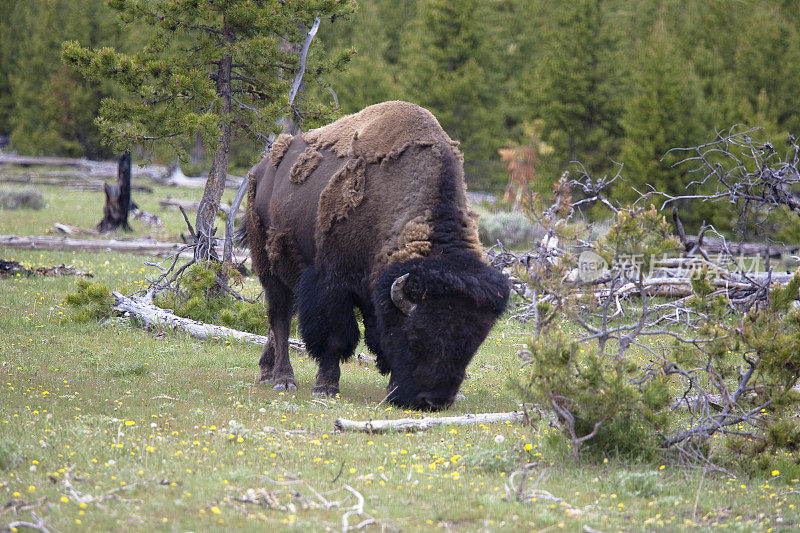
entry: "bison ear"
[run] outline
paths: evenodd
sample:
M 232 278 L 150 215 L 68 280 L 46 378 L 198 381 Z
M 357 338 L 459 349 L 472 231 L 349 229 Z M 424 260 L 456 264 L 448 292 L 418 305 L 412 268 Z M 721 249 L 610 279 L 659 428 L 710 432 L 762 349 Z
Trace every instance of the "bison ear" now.
M 392 283 L 390 291 L 391 300 L 398 309 L 406 315 L 411 314 L 417 306 L 407 298 L 404 292 L 404 286 L 410 274 L 406 273 L 396 278 Z

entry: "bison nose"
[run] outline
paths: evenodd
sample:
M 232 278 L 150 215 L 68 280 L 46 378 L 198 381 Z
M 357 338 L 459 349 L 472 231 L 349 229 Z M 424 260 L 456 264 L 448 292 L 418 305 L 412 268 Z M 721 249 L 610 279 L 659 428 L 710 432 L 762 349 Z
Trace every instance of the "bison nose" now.
M 431 411 L 437 411 L 445 408 L 451 404 L 452 400 L 447 398 L 437 397 L 429 393 L 420 393 L 417 397 L 417 404 L 419 409 Z

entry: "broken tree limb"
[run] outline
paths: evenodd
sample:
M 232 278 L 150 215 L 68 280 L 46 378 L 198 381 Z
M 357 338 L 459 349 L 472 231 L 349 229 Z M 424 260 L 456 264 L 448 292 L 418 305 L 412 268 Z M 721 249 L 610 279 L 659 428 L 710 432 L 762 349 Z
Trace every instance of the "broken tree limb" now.
M 159 308 L 153 302 L 151 296 L 139 297 L 128 297 L 116 292 L 112 292 L 116 300 L 112 310 L 124 313 L 128 313 L 146 326 L 163 326 L 184 331 L 194 338 L 204 340 L 212 338 L 232 338 L 264 346 L 268 337 L 221 326 L 205 323 L 177 316 L 170 310 Z M 305 351 L 305 344 L 301 341 L 290 337 L 289 342 L 289 347 L 299 351 Z
M 334 424 L 335 431 L 347 431 L 371 433 L 383 433 L 391 430 L 408 432 L 423 431 L 442 425 L 463 425 L 485 423 L 496 423 L 501 422 L 523 420 L 526 415 L 523 411 L 514 411 L 505 413 L 484 413 L 447 417 L 427 417 L 419 419 L 410 418 L 387 420 L 354 421 L 341 418 L 337 418 Z

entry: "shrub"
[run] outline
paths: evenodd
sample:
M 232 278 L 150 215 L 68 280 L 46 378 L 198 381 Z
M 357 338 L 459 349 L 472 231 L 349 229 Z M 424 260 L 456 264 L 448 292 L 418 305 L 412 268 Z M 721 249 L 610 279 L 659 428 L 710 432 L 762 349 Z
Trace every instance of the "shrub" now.
M 109 316 L 114 302 L 114 298 L 109 290 L 105 285 L 83 279 L 76 280 L 76 292 L 67 295 L 66 302 L 73 310 L 72 319 L 77 322 L 88 322 L 94 320 L 100 320 Z
M 576 457 L 582 448 L 595 452 L 598 456 L 615 455 L 648 460 L 654 457 L 659 445 L 658 430 L 665 426 L 670 395 L 666 379 L 660 377 L 639 382 L 640 369 L 630 359 L 601 355 L 593 345 L 576 343 L 557 325 L 546 333 L 531 339 L 530 350 L 532 354 L 528 379 L 518 386 L 526 400 L 535 402 L 555 411 L 560 427 L 572 445 L 572 452 Z
M 16 210 L 17 209 L 26 209 L 39 210 L 44 207 L 44 202 L 42 194 L 32 189 L 23 189 L 21 190 L 0 190 L 0 209 Z
M 531 224 L 530 220 L 521 212 L 499 212 L 493 213 L 489 212 L 481 215 L 479 222 L 479 236 L 482 242 L 488 246 L 494 245 L 498 240 L 508 248 L 521 248 L 529 247 L 533 239 L 544 234 L 541 229 Z
M 155 303 L 163 308 L 171 308 L 176 315 L 207 323 L 218 324 L 252 333 L 266 335 L 268 331 L 267 310 L 263 303 L 240 300 L 221 288 L 223 284 L 241 284 L 242 278 L 238 272 L 226 265 L 219 263 L 209 263 L 204 265 L 196 264 L 189 268 L 181 280 L 181 289 L 175 293 L 164 292 L 156 297 Z
M 556 202 L 535 219 L 544 220 L 561 241 L 555 249 L 526 253 L 524 269 L 533 296 L 521 314 L 535 324 L 528 351 L 521 353 L 530 369 L 528 377 L 515 384 L 524 398 L 552 412 L 575 457 L 583 450 L 598 457 L 613 455 L 648 460 L 667 450 L 682 462 L 706 462 L 710 456 L 721 462 L 767 471 L 772 476 L 783 470 L 800 474 L 800 469 L 787 460 L 800 444 L 800 428 L 794 416 L 800 397 L 794 387 L 800 378 L 800 310 L 795 305 L 800 289 L 800 273 L 778 280 L 770 274 L 765 284 L 754 273 L 743 273 L 737 260 L 678 256 L 679 245 L 663 215 L 652 206 L 615 208 L 611 226 L 588 247 L 576 225 Z M 600 193 L 588 187 L 594 183 L 584 184 L 584 190 L 599 197 Z M 630 483 L 648 485 L 644 478 Z

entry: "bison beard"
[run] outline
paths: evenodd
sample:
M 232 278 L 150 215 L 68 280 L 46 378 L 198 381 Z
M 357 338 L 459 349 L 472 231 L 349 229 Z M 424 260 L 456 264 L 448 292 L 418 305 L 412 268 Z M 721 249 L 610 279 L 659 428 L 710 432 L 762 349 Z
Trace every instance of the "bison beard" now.
M 279 390 L 296 388 L 288 352 L 289 323 L 293 312 L 298 311 L 301 333 L 309 352 L 320 363 L 313 390 L 314 394 L 334 395 L 339 392 L 340 362 L 351 356 L 360 337 L 354 311 L 358 307 L 363 318 L 366 345 L 376 355 L 379 372 L 389 375 L 389 400 L 401 406 L 434 410 L 450 406 L 464 378 L 468 364 L 508 301 L 509 281 L 485 263 L 477 239 L 474 216 L 467 209 L 461 155 L 430 113 L 406 102 L 389 102 L 372 106 L 323 128 L 283 141 L 281 157 L 265 158 L 252 173 L 248 201 L 247 234 L 255 267 L 268 298 L 271 335 L 260 361 L 263 379 Z

